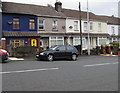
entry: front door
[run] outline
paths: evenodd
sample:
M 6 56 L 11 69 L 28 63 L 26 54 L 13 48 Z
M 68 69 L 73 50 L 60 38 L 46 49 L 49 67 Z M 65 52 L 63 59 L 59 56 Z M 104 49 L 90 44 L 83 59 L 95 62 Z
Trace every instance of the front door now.
M 37 40 L 35 39 L 31 39 L 31 46 L 37 46 Z

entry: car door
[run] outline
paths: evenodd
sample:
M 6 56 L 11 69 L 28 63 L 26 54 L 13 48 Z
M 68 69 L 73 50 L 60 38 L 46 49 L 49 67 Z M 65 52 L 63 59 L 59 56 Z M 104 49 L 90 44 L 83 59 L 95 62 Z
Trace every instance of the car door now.
M 68 58 L 71 57 L 73 51 L 73 47 L 71 46 L 67 46 L 66 49 L 67 47 L 66 55 Z
M 64 46 L 61 46 L 57 47 L 54 53 L 55 58 L 65 58 L 66 56 L 66 47 Z

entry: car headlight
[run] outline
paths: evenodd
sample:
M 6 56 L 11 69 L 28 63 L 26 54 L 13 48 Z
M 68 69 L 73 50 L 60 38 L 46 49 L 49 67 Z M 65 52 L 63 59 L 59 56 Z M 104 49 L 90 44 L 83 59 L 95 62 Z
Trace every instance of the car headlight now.
M 40 55 L 44 55 L 44 53 L 40 53 Z

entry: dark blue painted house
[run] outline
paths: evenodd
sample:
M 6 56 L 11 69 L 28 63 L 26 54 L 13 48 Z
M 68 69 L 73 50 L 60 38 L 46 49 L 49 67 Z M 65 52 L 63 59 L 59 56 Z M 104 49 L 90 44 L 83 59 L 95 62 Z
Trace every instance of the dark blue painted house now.
M 21 8 L 14 3 L 10 3 L 4 2 L 2 4 L 2 27 L 3 37 L 6 38 L 6 47 L 9 46 L 13 46 L 15 48 L 19 46 L 33 46 L 40 47 L 40 36 L 38 32 L 37 34 L 37 16 L 33 14 L 21 12 L 23 11 L 19 9 Z

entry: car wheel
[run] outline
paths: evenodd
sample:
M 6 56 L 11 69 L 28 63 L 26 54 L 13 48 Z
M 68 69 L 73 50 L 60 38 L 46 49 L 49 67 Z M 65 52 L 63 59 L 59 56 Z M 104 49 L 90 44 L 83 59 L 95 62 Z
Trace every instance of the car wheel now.
M 76 54 L 72 54 L 71 60 L 72 59 L 73 61 L 77 60 L 77 55 Z
M 48 61 L 53 61 L 54 58 L 53 55 L 49 54 L 51 55 L 48 55 Z

